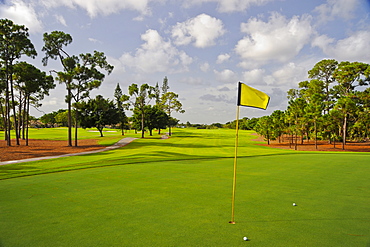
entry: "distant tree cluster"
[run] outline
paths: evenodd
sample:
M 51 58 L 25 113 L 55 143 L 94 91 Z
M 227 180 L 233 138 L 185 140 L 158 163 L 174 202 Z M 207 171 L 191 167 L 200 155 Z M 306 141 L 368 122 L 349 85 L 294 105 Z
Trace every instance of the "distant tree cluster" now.
M 120 100 L 126 109 L 130 109 L 133 113 L 131 120 L 132 127 L 137 130 L 141 131 L 141 137 L 145 138 L 145 130 L 149 130 L 151 136 L 153 129 L 157 129 L 160 135 L 160 129 L 169 128 L 169 135 L 171 135 L 171 127 L 177 125 L 178 120 L 170 116 L 174 112 L 184 113 L 181 102 L 178 99 L 178 94 L 169 91 L 168 78 L 165 76 L 161 89 L 157 83 L 155 87 L 146 84 L 138 85 L 134 83 L 128 87 L 128 95 L 122 95 Z M 121 90 L 120 89 L 119 85 L 117 85 L 116 92 Z
M 299 82 L 299 89 L 290 89 L 288 92 L 289 103 L 286 111 L 275 110 L 270 116 L 265 116 L 259 119 L 254 129 L 267 140 L 274 140 L 278 139 L 283 135 L 289 135 L 292 143 L 296 148 L 298 136 L 302 143 L 304 139 L 314 139 L 317 148 L 317 140 L 327 140 L 331 142 L 341 141 L 343 150 L 344 149 L 348 138 L 357 141 L 362 141 L 369 140 L 370 128 L 370 90 L 369 86 L 370 76 L 370 65 L 358 62 L 338 62 L 332 59 L 319 61 L 308 73 L 310 80 Z

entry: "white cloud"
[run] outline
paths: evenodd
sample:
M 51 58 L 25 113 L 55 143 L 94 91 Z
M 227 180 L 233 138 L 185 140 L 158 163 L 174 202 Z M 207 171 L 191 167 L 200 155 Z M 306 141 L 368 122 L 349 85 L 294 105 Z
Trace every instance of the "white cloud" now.
M 268 23 L 253 17 L 246 23 L 241 23 L 241 31 L 247 33 L 247 36 L 238 42 L 235 48 L 236 53 L 246 62 L 251 60 L 262 64 L 271 61 L 276 61 L 285 62 L 291 59 L 298 54 L 301 50 L 310 40 L 313 30 L 310 23 L 311 21 L 311 16 L 305 15 L 301 17 L 294 16 L 289 20 L 277 12 L 271 14 Z
M 328 0 L 327 3 L 320 5 L 319 6 L 315 8 L 315 11 L 319 13 L 319 21 L 322 22 L 326 22 L 332 20 L 336 18 L 346 19 L 350 19 L 354 17 L 354 12 L 357 7 L 359 4 L 359 0 Z
M 269 84 L 280 85 L 291 86 L 295 86 L 301 81 L 307 80 L 307 69 L 303 67 L 292 62 L 285 65 L 279 69 L 272 73 L 272 75 L 270 76 L 265 77 L 265 81 Z
M 230 55 L 226 53 L 227 54 L 220 54 L 217 58 L 217 59 L 216 63 L 220 64 L 229 60 L 230 56 Z
M 98 15 L 107 15 L 111 14 L 116 13 L 124 9 L 132 10 L 140 12 L 142 14 L 149 14 L 150 10 L 148 6 L 149 0 L 124 0 L 126 1 L 118 0 L 103 0 L 105 1 L 97 0 L 90 0 L 86 1 L 82 0 L 40 0 L 44 5 L 49 8 L 53 8 L 61 6 L 66 6 L 72 8 L 79 7 L 87 11 L 88 15 L 93 18 Z
M 219 13 L 220 12 L 227 12 L 227 13 L 240 11 L 238 12 L 244 11 L 248 9 L 252 6 L 258 6 L 266 4 L 268 2 L 273 1 L 271 0 L 191 0 L 189 1 L 185 1 L 184 5 L 185 7 L 189 7 L 193 5 L 199 5 L 203 3 L 213 2 L 217 4 Z
M 215 74 L 217 80 L 221 82 L 226 83 L 237 82 L 238 80 L 237 75 L 233 71 L 229 69 L 227 69 L 220 71 L 214 70 L 214 74 Z
M 347 38 L 336 41 L 332 38 L 325 35 L 322 35 L 316 38 L 313 42 L 313 46 L 316 46 L 322 49 L 325 54 L 338 60 L 353 60 L 369 62 L 370 60 L 370 53 L 368 52 L 370 45 L 370 31 L 357 31 Z
M 202 64 L 201 63 L 200 68 L 203 72 L 207 72 L 209 70 L 210 66 L 208 62 L 206 62 Z
M 174 38 L 174 43 L 177 45 L 187 45 L 193 42 L 193 45 L 199 48 L 202 48 L 214 45 L 216 39 L 224 34 L 225 30 L 222 21 L 218 19 L 205 14 L 201 14 L 193 18 L 181 23 L 177 23 L 172 29 L 172 38 Z
M 41 21 L 39 20 L 37 15 L 32 4 L 27 4 L 24 2 L 20 0 L 11 0 L 13 1 L 9 1 L 11 5 L 0 5 L 0 14 L 1 18 L 5 18 L 10 19 L 16 24 L 20 25 L 24 25 L 28 28 L 30 33 L 37 33 L 42 32 L 42 28 L 43 28 Z
M 145 42 L 137 49 L 134 55 L 130 53 L 125 53 L 121 56 L 120 60 L 123 66 L 130 67 L 134 68 L 140 72 L 150 73 L 159 72 L 167 72 L 174 73 L 178 72 L 187 71 L 189 66 L 194 60 L 183 51 L 181 51 L 172 45 L 170 41 L 165 41 L 159 34 L 156 30 L 148 29 L 145 34 L 141 35 L 141 39 Z
M 45 106 L 52 106 L 60 104 L 61 104 L 65 103 L 56 97 L 52 97 L 51 99 L 46 99 L 42 101 L 42 105 Z
M 97 39 L 93 38 L 88 38 L 89 41 L 94 43 L 98 43 L 102 44 L 102 42 Z
M 243 81 L 248 84 L 264 84 L 264 76 L 265 70 L 263 69 L 254 69 L 252 70 L 243 72 Z
M 66 22 L 63 16 L 59 15 L 55 15 L 55 17 L 59 23 L 60 23 L 64 26 L 67 26 Z

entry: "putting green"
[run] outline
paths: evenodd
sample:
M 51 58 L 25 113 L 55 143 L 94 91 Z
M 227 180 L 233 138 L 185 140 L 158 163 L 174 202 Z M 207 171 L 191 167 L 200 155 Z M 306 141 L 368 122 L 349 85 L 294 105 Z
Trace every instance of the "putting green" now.
M 229 131 L 195 131 L 180 132 L 168 141 L 174 145 L 162 144 L 168 140 L 139 140 L 122 149 L 99 155 L 66 158 L 62 161 L 70 165 L 71 170 L 0 180 L 0 246 L 247 246 L 367 246 L 370 242 L 370 210 L 369 154 L 345 153 L 305 153 L 252 146 L 248 132 L 242 134 L 238 163 L 235 217 L 236 225 L 228 224 L 231 214 L 231 195 L 233 164 L 233 140 Z M 27 163 L 28 168 L 46 166 L 55 168 L 61 160 Z M 72 160 L 84 166 L 77 169 Z M 181 155 L 181 150 L 191 152 Z M 250 241 L 242 241 L 245 235 Z M 165 154 L 153 155 L 166 150 Z M 191 145 L 190 139 L 196 142 Z M 212 133 L 213 138 L 206 133 Z

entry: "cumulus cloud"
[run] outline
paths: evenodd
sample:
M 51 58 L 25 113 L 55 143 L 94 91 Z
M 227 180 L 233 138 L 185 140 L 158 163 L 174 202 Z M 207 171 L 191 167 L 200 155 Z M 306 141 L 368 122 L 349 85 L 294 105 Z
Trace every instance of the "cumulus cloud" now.
M 178 23 L 171 29 L 171 34 L 175 44 L 178 45 L 187 45 L 191 43 L 196 47 L 201 48 L 211 46 L 215 44 L 215 40 L 224 34 L 225 30 L 222 21 L 216 18 L 210 16 L 206 14 L 201 14 L 182 23 Z
M 284 16 L 276 12 L 271 14 L 268 23 L 253 17 L 246 23 L 241 23 L 241 31 L 248 35 L 238 42 L 235 48 L 235 52 L 245 61 L 242 62 L 251 61 L 258 62 L 262 64 L 271 61 L 276 61 L 285 62 L 291 59 L 301 51 L 305 44 L 309 43 L 311 36 L 314 32 L 311 26 L 311 16 L 303 15 L 302 17 L 294 16 L 290 19 L 288 19 Z
M 370 46 L 370 31 L 357 31 L 347 38 L 336 41 L 336 40 L 325 35 L 322 35 L 318 37 L 313 41 L 312 45 L 321 48 L 325 54 L 338 60 L 353 60 L 369 62 L 370 60 L 370 53 L 365 51 L 368 51 Z
M 292 86 L 296 86 L 300 81 L 307 80 L 307 69 L 295 63 L 291 62 L 283 66 L 279 69 L 273 72 L 272 75 L 268 76 L 265 77 L 265 81 L 269 84 L 278 85 Z
M 324 22 L 330 21 L 336 19 L 334 18 L 348 19 L 346 20 L 353 18 L 355 10 L 359 4 L 359 0 L 328 0 L 327 3 L 317 6 L 314 11 L 319 13 L 319 21 Z
M 12 0 L 8 2 L 9 4 L 0 5 L 0 14 L 1 18 L 5 18 L 10 19 L 15 23 L 19 25 L 24 25 L 28 28 L 30 33 L 37 33 L 42 32 L 42 28 L 43 28 L 41 21 L 39 20 L 37 15 L 32 4 L 28 4 L 22 1 L 18 0 Z
M 209 70 L 210 66 L 208 62 L 206 62 L 202 64 L 201 63 L 200 68 L 203 72 L 207 72 Z
M 216 77 L 216 81 L 217 80 L 224 83 L 237 82 L 238 80 L 237 76 L 235 72 L 229 69 L 225 69 L 221 71 L 214 70 L 214 73 Z
M 107 15 L 111 14 L 116 13 L 124 9 L 132 10 L 140 12 L 142 14 L 149 14 L 150 12 L 149 5 L 148 7 L 149 0 L 124 0 L 126 1 L 118 0 L 103 0 L 105 1 L 97 0 L 82 1 L 80 0 L 40 0 L 44 5 L 49 8 L 53 8 L 61 6 L 66 6 L 72 8 L 79 7 L 87 11 L 88 15 L 93 18 L 98 15 Z
M 264 84 L 264 76 L 265 70 L 263 69 L 254 69 L 252 70 L 243 72 L 243 80 L 248 84 Z
M 188 0 L 190 1 L 185 1 L 184 5 L 185 7 L 189 7 L 193 5 L 199 5 L 203 3 L 207 3 L 212 2 L 217 4 L 219 13 L 220 12 L 224 12 L 228 13 L 233 12 L 239 12 L 244 11 L 253 6 L 258 6 L 263 5 L 272 0 Z
M 225 62 L 230 59 L 230 55 L 226 53 L 227 54 L 220 54 L 217 58 L 216 64 L 217 62 L 217 64 L 221 64 L 221 63 Z
M 168 72 L 172 73 L 185 71 L 188 70 L 188 66 L 193 62 L 193 59 L 187 55 L 184 51 L 181 51 L 174 47 L 170 41 L 165 41 L 156 30 L 148 29 L 145 34 L 141 35 L 141 39 L 145 42 L 136 50 L 135 54 L 128 53 L 124 53 L 119 59 L 123 66 L 130 67 L 134 68 L 140 72 L 150 73 L 159 72 Z

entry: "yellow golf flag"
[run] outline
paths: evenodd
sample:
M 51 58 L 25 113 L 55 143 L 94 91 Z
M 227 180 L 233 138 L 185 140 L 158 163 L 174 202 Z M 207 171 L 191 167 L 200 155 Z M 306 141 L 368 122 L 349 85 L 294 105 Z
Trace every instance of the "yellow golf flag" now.
M 238 100 L 237 105 L 240 106 L 247 106 L 251 107 L 260 108 L 266 110 L 267 107 L 269 102 L 270 98 L 268 95 L 241 82 L 239 82 L 238 95 Z

